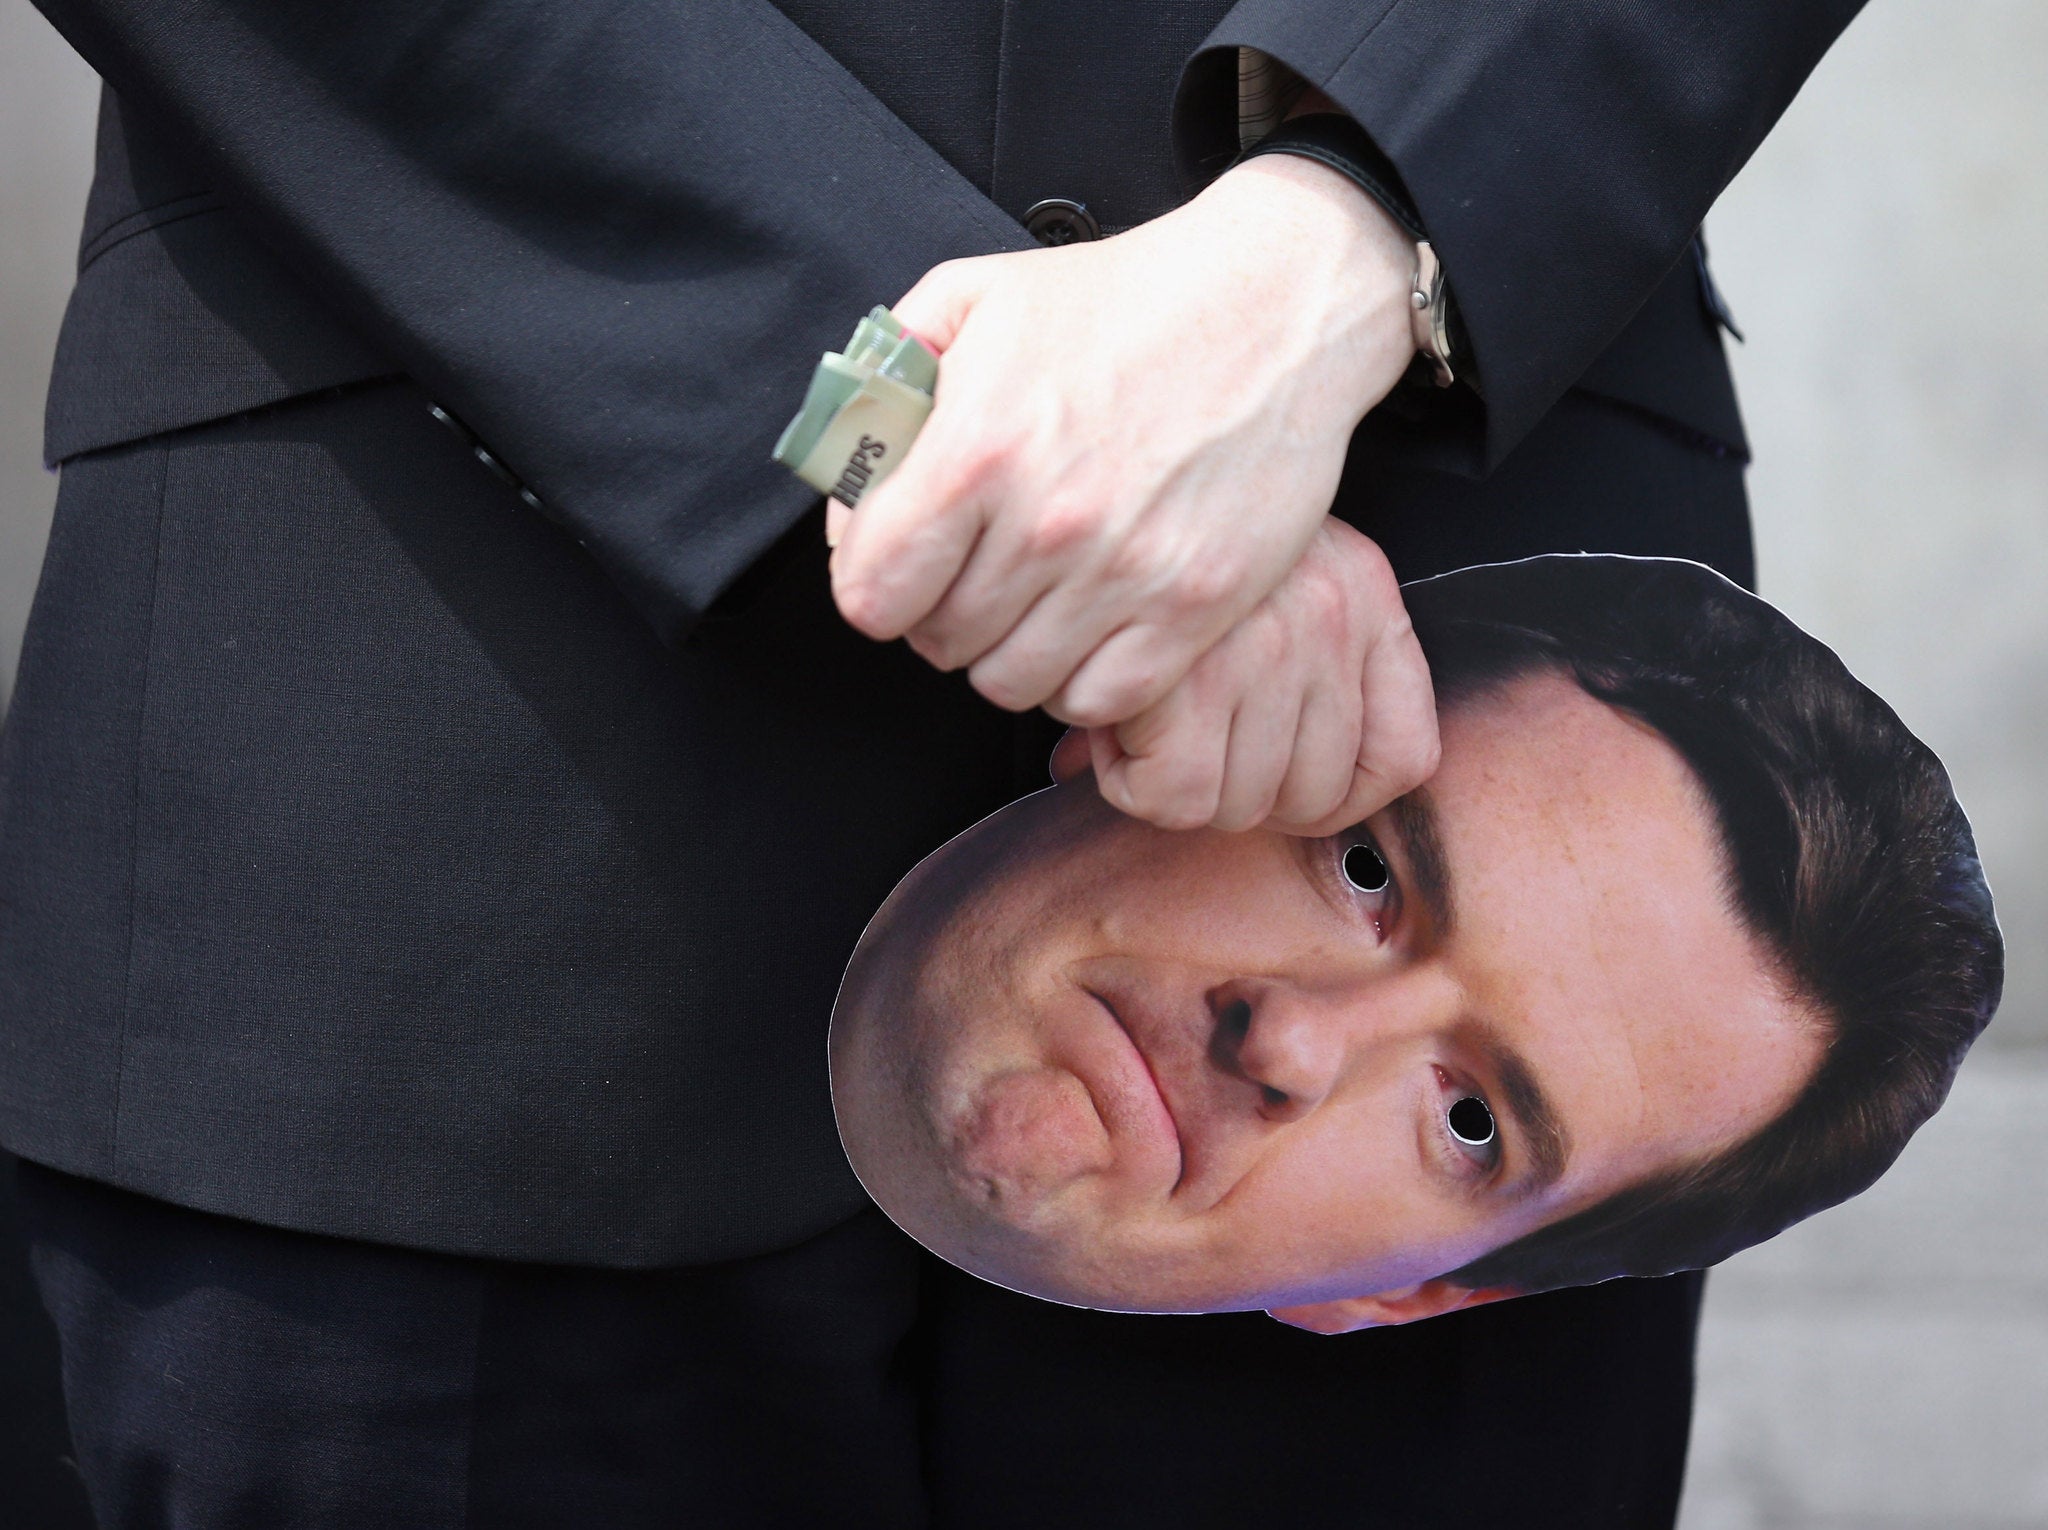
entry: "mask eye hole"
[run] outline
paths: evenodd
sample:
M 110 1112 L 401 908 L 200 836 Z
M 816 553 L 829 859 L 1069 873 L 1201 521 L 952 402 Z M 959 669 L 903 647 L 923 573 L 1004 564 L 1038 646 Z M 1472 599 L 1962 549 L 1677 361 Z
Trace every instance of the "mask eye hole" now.
M 1495 1140 L 1497 1128 L 1492 1112 L 1485 1102 L 1476 1096 L 1466 1096 L 1455 1101 L 1449 1108 L 1446 1118 L 1452 1136 L 1462 1145 L 1469 1147 L 1489 1147 Z
M 1341 861 L 1343 873 L 1348 883 L 1357 891 L 1374 894 L 1386 891 L 1391 882 L 1391 873 L 1385 861 L 1370 843 L 1361 842 L 1346 848 Z

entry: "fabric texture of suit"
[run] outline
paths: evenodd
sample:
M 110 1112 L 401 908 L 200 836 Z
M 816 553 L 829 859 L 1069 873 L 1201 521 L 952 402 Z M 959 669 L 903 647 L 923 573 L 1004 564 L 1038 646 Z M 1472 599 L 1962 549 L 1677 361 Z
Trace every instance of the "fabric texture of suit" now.
M 190 1206 L 300 1228 L 453 1252 L 626 1266 L 736 1257 L 808 1237 L 863 1205 L 830 1125 L 821 1042 L 838 971 L 868 911 L 923 852 L 1042 776 L 1049 728 L 996 715 L 958 682 L 844 631 L 829 607 L 811 496 L 766 458 L 818 352 L 939 259 L 1029 246 L 1017 217 L 1041 196 L 1076 196 L 1112 228 L 1159 216 L 1221 165 L 1224 67 L 1247 45 L 1281 59 L 1363 121 L 1403 170 L 1452 276 L 1486 390 L 1367 421 L 1336 508 L 1388 546 L 1404 578 L 1514 550 L 1582 547 L 1704 556 L 1746 577 L 1739 421 L 1689 245 L 1704 212 L 1854 6 L 1746 1 L 1705 22 L 1677 3 L 1463 7 L 1378 3 L 834 0 L 316 5 L 259 0 L 38 0 L 111 85 L 78 285 L 60 345 L 47 444 L 66 481 L 0 765 L 0 1130 L 24 1157 Z M 1623 436 L 1675 465 L 1618 513 L 1587 450 Z M 545 504 L 536 516 L 427 417 L 430 400 L 457 414 Z M 1691 509 L 1669 485 L 1696 471 L 1714 484 Z

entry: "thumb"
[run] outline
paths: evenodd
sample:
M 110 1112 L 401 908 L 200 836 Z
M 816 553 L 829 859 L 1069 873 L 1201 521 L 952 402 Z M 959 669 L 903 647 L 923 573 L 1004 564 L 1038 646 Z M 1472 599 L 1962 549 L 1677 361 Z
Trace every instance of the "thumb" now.
M 964 322 L 993 279 L 1000 255 L 950 260 L 934 267 L 890 310 L 902 325 L 933 351 L 941 354 L 951 346 Z

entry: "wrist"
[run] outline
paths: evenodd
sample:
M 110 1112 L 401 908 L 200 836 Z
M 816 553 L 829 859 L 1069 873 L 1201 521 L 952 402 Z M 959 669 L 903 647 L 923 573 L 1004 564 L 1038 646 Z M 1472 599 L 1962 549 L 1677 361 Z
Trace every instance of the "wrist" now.
M 1314 237 L 1322 248 L 1405 272 L 1412 269 L 1415 237 L 1354 181 L 1330 166 L 1302 156 L 1275 154 L 1246 159 L 1219 177 L 1204 190 L 1193 205 L 1212 204 L 1246 220 L 1255 220 L 1269 227 L 1275 245 L 1297 236 Z
M 1416 258 L 1411 277 L 1411 333 L 1419 356 L 1437 387 L 1450 387 L 1456 379 L 1451 357 L 1458 352 L 1457 369 L 1463 370 L 1462 344 L 1453 340 L 1456 319 L 1443 272 L 1416 205 L 1397 169 L 1355 120 L 1339 110 L 1318 110 L 1311 91 L 1277 128 L 1246 147 L 1239 162 L 1269 155 L 1307 159 L 1337 172 L 1377 204 L 1413 239 Z
M 1275 154 L 1245 160 L 1214 181 L 1189 208 L 1210 219 L 1209 238 L 1239 252 L 1234 263 L 1243 280 L 1277 293 L 1286 318 L 1306 325 L 1360 363 L 1359 417 L 1380 401 L 1405 371 L 1414 353 L 1411 296 L 1417 263 L 1416 240 L 1377 202 L 1344 174 L 1306 157 Z

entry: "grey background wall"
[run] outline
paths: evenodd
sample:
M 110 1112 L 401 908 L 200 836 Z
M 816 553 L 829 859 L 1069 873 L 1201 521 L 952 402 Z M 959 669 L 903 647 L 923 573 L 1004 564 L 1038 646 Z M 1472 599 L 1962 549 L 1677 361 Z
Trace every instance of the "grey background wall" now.
M 1708 221 L 1718 275 L 1750 338 L 1733 356 L 1756 451 L 1751 475 L 1763 592 L 1837 649 L 1944 756 L 1975 824 L 2009 944 L 2010 979 L 2003 1011 L 1945 1110 L 1873 1192 L 1729 1263 L 1710 1278 L 1693 1453 L 1681 1530 L 2039 1530 L 2048 1523 L 2048 948 L 2048 413 L 2048 8 L 2033 0 L 1873 0 Z
M 90 174 L 96 79 L 24 0 L 0 0 L 0 706 L 10 694 L 23 622 L 33 591 L 56 483 L 39 461 L 42 400 L 48 364 L 70 278 L 85 190 Z
M 22 0 L 0 0 L 0 710 L 4 710 L 18 656 L 21 628 L 34 587 L 56 481 L 42 472 L 37 451 L 44 380 L 67 281 L 90 156 L 92 77 Z M 10 1160 L 0 1152 L 0 1484 L 0 1519 L 44 1530 L 84 1530 L 90 1522 L 81 1484 L 72 1468 L 58 1397 L 55 1337 L 37 1306 L 20 1246 Z
M 1985 1530 L 2048 1525 L 2048 1168 L 2048 599 L 2048 122 L 2048 8 L 2030 0 L 1878 0 L 1829 59 L 1708 223 L 1718 274 L 1750 341 L 1734 355 L 1757 455 L 1752 477 L 1764 593 L 1837 648 L 1946 758 L 1976 822 L 2012 950 L 2005 1012 L 1949 1108 L 1878 1191 L 1726 1266 L 1711 1282 L 1686 1530 Z M 37 454 L 43 377 L 66 287 L 88 172 L 93 80 L 23 0 L 0 0 L 0 702 L 10 683 L 55 486 Z

